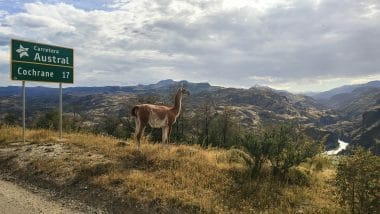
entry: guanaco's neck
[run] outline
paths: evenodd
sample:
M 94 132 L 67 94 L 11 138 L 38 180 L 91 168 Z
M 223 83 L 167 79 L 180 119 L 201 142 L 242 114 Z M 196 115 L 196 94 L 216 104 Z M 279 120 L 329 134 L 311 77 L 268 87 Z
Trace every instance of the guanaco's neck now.
M 176 94 L 175 99 L 175 104 L 173 109 L 175 113 L 178 116 L 179 115 L 181 110 L 182 94 L 180 89 L 179 89 Z

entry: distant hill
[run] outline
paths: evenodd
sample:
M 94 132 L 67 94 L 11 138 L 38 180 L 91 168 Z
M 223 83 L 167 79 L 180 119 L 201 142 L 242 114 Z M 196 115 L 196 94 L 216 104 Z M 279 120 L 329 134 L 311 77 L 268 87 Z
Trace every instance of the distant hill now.
M 208 83 L 192 83 L 185 80 L 179 81 L 174 81 L 169 79 L 160 81 L 154 84 L 131 86 L 115 86 L 93 87 L 68 87 L 63 89 L 64 94 L 86 95 L 97 94 L 105 94 L 128 93 L 145 93 L 149 91 L 151 93 L 166 93 L 183 85 L 187 88 L 193 93 L 197 93 L 201 91 L 215 89 L 220 87 L 212 86 Z M 58 93 L 58 88 L 42 87 L 27 87 L 26 90 L 27 96 L 50 96 Z M 6 87 L 0 87 L 0 96 L 6 96 L 21 95 L 21 87 L 17 86 L 10 86 Z
M 186 105 L 192 109 L 196 108 L 206 103 L 215 107 L 231 106 L 235 108 L 242 118 L 252 122 L 278 120 L 298 120 L 307 123 L 317 121 L 322 117 L 326 116 L 325 109 L 311 98 L 303 95 L 295 95 L 288 92 L 274 90 L 268 87 L 253 87 L 249 89 L 227 88 L 216 86 L 212 86 L 208 83 L 194 83 L 186 81 L 175 81 L 170 80 L 163 80 L 155 84 L 131 86 L 86 87 L 74 87 L 64 88 L 64 105 L 70 107 L 74 106 L 83 111 L 94 111 L 99 108 L 104 109 L 99 114 L 107 108 L 111 111 L 115 111 L 122 106 L 135 104 L 141 102 L 151 102 L 162 103 L 170 105 L 173 101 L 172 98 L 177 88 L 183 85 L 192 93 L 186 100 Z M 58 91 L 56 88 L 36 87 L 30 87 L 26 90 L 29 109 L 33 111 L 49 108 L 55 108 L 58 101 Z M 0 102 L 1 109 L 15 109 L 20 108 L 20 101 L 14 97 L 20 97 L 21 87 L 0 87 L 0 96 L 9 98 L 12 102 L 6 99 Z
M 360 119 L 361 115 L 367 110 L 372 108 L 380 103 L 380 87 L 358 87 L 350 92 L 337 94 L 326 100 L 318 100 L 318 104 L 319 103 L 329 108 L 333 109 L 337 111 L 347 119 L 350 120 L 356 119 Z
M 174 81 L 169 79 L 160 81 L 154 84 L 131 86 L 82 87 L 71 87 L 63 89 L 64 97 L 64 105 L 70 107 L 75 106 L 82 111 L 92 111 L 101 108 L 100 114 L 108 108 L 108 111 L 115 111 L 122 106 L 135 104 L 141 102 L 153 102 L 162 103 L 170 105 L 173 101 L 172 98 L 177 88 L 183 85 L 191 92 L 191 96 L 187 98 L 186 104 L 193 109 L 207 103 L 216 107 L 221 106 L 233 106 L 239 112 L 241 117 L 246 117 L 256 120 L 260 118 L 264 120 L 276 118 L 281 120 L 296 119 L 303 121 L 308 121 L 320 118 L 323 114 L 324 108 L 309 97 L 302 95 L 295 95 L 288 92 L 281 91 L 277 91 L 268 87 L 253 87 L 249 89 L 227 88 L 216 86 L 212 86 L 208 83 L 193 83 L 185 80 L 179 81 Z M 58 90 L 55 88 L 39 87 L 28 87 L 26 90 L 29 108 L 33 111 L 43 110 L 49 108 L 54 108 L 58 101 Z M 0 103 L 0 106 L 7 110 L 20 108 L 20 101 L 14 97 L 20 97 L 21 87 L 9 86 L 11 87 L 0 87 L 0 95 L 14 101 L 10 102 L 5 99 Z
M 317 93 L 308 93 L 306 94 L 317 100 L 327 100 L 331 98 L 336 95 L 344 93 L 350 93 L 356 89 L 361 88 L 380 88 L 380 81 L 373 81 L 366 83 L 362 84 L 348 85 L 346 85 L 336 88 L 323 92 Z

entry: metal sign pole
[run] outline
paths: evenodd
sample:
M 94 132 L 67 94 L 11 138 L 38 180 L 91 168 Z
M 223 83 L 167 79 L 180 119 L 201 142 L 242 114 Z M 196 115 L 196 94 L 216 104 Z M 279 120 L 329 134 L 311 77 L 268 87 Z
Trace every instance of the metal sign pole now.
M 23 138 L 23 142 L 25 145 L 25 120 L 26 116 L 25 112 L 26 106 L 25 85 L 25 81 L 22 81 L 22 99 L 23 101 L 22 116 L 23 129 L 22 134 Z
M 59 92 L 60 90 L 59 94 L 60 92 L 59 97 L 59 138 L 62 139 L 62 84 L 60 81 L 59 86 Z

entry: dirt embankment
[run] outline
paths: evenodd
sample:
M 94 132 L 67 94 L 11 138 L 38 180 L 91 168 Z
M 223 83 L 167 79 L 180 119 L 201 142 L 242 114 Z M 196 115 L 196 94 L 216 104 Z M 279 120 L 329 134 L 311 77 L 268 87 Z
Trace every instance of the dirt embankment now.
M 56 138 L 56 133 L 45 130 L 33 130 L 27 132 L 27 143 L 19 142 L 20 137 L 19 128 L 7 128 L 0 128 L 0 173 L 26 185 L 48 191 L 53 200 L 58 199 L 64 201 L 76 201 L 82 205 L 79 210 L 92 213 L 149 213 L 160 212 L 183 213 L 182 205 L 175 201 L 173 205 L 166 205 L 159 199 L 143 200 L 147 192 L 151 193 L 151 191 L 140 189 L 146 187 L 139 183 L 142 179 L 129 181 L 123 176 L 131 174 L 135 177 L 137 172 L 146 170 L 150 168 L 150 162 L 145 154 L 136 151 L 126 142 L 120 142 L 114 138 L 83 134 L 69 134 L 66 139 L 60 140 Z
M 4 213 L 126 213 L 135 213 L 143 210 L 136 209 L 130 204 L 126 203 L 115 195 L 98 185 L 93 184 L 90 180 L 91 177 L 100 175 L 109 171 L 110 162 L 104 156 L 88 152 L 84 152 L 83 148 L 62 143 L 30 142 L 0 142 L 0 201 L 5 202 L 0 205 L 0 210 L 10 210 Z M 42 193 L 42 196 L 34 195 L 30 192 Z M 5 180 L 11 180 L 14 182 L 1 181 L 2 177 Z M 7 185 L 4 189 L 1 185 Z

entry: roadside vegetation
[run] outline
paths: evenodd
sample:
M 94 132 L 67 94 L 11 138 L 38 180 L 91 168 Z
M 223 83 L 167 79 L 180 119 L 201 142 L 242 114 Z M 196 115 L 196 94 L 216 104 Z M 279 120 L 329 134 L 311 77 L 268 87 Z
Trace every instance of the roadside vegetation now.
M 44 129 L 27 130 L 28 143 L 24 144 L 17 141 L 21 138 L 21 128 L 2 125 L 0 132 L 0 162 L 1 169 L 42 186 L 48 182 L 58 191 L 78 191 L 73 196 L 116 213 L 123 208 L 131 208 L 145 212 L 157 211 L 162 212 L 254 212 L 265 211 L 277 213 L 290 212 L 343 212 L 346 207 L 341 207 L 335 195 L 337 189 L 334 184 L 335 174 L 335 167 L 327 157 L 312 154 L 304 146 L 291 148 L 301 154 L 294 156 L 287 153 L 289 144 L 284 148 L 275 146 L 262 155 L 254 154 L 250 148 L 236 146 L 228 149 L 212 147 L 203 148 L 199 145 L 171 145 L 167 147 L 144 140 L 141 153 L 136 151 L 131 140 L 122 141 L 113 137 L 88 133 L 65 133 L 63 140 L 58 140 L 56 132 Z M 292 133 L 287 137 L 280 133 L 272 136 L 273 131 L 264 131 L 257 135 L 253 133 L 243 139 L 245 143 L 257 141 L 272 142 L 281 138 L 285 143 L 295 139 Z M 271 158 L 277 152 L 281 159 Z M 279 127 L 284 133 L 289 134 L 284 127 Z M 257 161 L 261 157 L 259 168 Z M 106 200 L 102 194 L 108 195 Z

